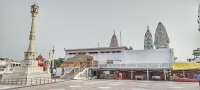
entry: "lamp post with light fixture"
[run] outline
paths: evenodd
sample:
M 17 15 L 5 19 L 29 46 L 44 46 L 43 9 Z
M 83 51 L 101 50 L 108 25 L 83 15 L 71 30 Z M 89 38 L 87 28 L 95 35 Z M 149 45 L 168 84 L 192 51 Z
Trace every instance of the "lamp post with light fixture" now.
M 54 56 L 55 50 L 53 45 L 52 55 L 51 66 L 51 75 L 53 78 L 54 73 L 53 75 L 54 63 Z

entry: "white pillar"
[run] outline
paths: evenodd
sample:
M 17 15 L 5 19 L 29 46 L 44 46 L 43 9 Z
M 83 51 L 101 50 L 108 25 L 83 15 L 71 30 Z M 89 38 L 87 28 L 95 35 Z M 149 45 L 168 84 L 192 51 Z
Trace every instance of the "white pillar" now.
M 133 79 L 133 73 L 131 69 L 131 79 Z
M 147 80 L 149 80 L 149 70 L 147 68 Z
M 166 82 L 166 73 L 164 69 L 164 76 Z
M 86 70 L 86 76 L 88 79 L 88 70 Z
M 74 68 L 74 76 L 73 79 L 75 76 L 75 65 Z

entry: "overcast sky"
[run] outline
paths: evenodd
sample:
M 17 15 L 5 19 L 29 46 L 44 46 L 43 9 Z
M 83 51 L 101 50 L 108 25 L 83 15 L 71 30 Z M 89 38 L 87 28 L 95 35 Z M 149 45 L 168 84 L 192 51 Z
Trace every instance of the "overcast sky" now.
M 174 49 L 174 53 L 178 61 L 185 61 L 189 58 L 193 58 L 192 53 L 193 49 L 200 48 L 200 33 L 198 30 L 197 15 L 198 17 L 198 4 L 200 4 L 200 0 L 0 0 L 0 54 L 4 58 L 10 56 L 15 60 L 23 60 L 24 56 L 24 52 L 27 51 L 29 43 L 29 33 L 31 29 L 31 19 L 30 6 L 36 3 L 39 7 L 39 13 L 36 19 L 36 34 L 35 49 L 36 53 L 41 54 L 47 59 L 48 57 L 48 53 L 54 44 L 56 50 L 55 54 L 55 58 L 64 57 L 65 53 L 64 48 L 68 49 L 83 48 L 90 48 L 97 47 L 99 42 L 99 47 L 108 47 L 110 43 L 111 38 L 115 28 L 115 31 L 119 41 L 120 41 L 120 30 L 122 33 L 122 45 L 128 47 L 132 46 L 134 50 L 139 49 L 144 49 L 144 36 L 147 30 L 147 26 L 149 25 L 150 32 L 151 32 L 154 38 L 156 28 L 160 20 L 163 23 L 167 31 L 170 41 L 169 47 Z

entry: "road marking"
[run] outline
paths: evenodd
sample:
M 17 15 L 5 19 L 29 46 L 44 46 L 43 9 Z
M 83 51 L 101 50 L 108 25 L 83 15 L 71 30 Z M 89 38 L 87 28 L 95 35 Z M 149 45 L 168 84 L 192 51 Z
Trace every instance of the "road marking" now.
M 104 89 L 108 89 L 112 87 L 99 87 L 97 88 Z
M 56 89 L 49 89 L 52 90 L 67 90 L 63 88 L 58 88 Z
M 79 85 L 74 85 L 76 86 L 68 86 L 71 87 L 83 87 Z

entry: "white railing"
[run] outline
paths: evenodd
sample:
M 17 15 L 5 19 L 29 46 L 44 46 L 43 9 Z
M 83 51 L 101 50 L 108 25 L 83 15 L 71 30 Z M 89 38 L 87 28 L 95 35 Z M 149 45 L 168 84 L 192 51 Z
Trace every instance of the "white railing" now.
M 172 67 L 171 63 L 137 63 L 133 64 L 104 64 L 92 65 L 93 67 L 91 68 L 172 68 Z
M 74 68 L 74 66 L 66 66 L 68 67 L 64 67 L 64 71 L 65 69 L 64 73 L 70 73 Z
M 75 73 L 75 77 L 72 79 L 80 79 L 80 77 L 88 77 L 82 74 L 86 73 L 84 72 L 89 70 L 87 69 L 89 68 L 85 68 L 83 71 L 79 72 L 76 74 Z

